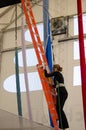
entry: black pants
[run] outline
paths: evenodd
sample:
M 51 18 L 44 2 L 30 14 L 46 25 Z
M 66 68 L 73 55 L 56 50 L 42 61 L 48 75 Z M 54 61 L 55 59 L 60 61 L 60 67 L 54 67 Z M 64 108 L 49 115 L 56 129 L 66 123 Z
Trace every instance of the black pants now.
M 65 87 L 61 87 L 57 88 L 58 95 L 57 98 L 56 108 L 58 113 L 59 121 L 59 128 L 63 129 L 68 128 L 69 128 L 69 124 L 68 123 L 67 118 L 64 111 L 63 110 L 64 105 L 66 100 L 68 96 L 68 95 L 67 91 Z

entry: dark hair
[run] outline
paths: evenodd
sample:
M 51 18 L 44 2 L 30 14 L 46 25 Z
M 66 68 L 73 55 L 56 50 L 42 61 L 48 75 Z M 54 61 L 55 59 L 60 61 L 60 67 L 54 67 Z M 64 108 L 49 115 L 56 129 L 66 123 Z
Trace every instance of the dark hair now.
M 62 71 L 62 67 L 58 64 L 56 64 L 52 66 L 54 67 L 52 68 L 55 68 L 59 71 L 61 72 Z

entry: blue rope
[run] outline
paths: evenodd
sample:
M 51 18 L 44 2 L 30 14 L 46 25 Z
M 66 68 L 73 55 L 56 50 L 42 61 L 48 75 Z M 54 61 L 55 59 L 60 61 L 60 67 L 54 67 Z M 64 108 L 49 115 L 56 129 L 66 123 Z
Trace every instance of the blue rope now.
M 15 61 L 16 65 L 15 63 L 16 76 L 16 85 L 17 95 L 17 99 L 18 109 L 18 113 L 21 117 L 22 116 L 22 112 L 21 99 L 20 87 L 19 76 L 19 72 L 18 59 L 18 55 L 17 46 L 15 49 Z

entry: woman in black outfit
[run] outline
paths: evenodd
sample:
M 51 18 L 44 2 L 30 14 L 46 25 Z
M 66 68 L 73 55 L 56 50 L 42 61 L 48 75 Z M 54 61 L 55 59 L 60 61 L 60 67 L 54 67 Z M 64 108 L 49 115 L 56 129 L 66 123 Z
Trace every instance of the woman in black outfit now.
M 47 73 L 47 71 L 45 68 L 44 73 L 46 77 L 53 77 L 54 81 L 54 85 L 56 89 L 57 94 L 56 105 L 56 109 L 58 113 L 59 121 L 59 128 L 63 129 L 64 130 L 67 128 L 69 128 L 69 125 L 65 114 L 63 110 L 64 105 L 66 100 L 68 96 L 68 93 L 65 87 L 64 82 L 64 78 L 61 72 L 62 72 L 62 66 L 61 68 L 59 64 L 55 64 L 53 67 L 53 72 L 51 73 Z

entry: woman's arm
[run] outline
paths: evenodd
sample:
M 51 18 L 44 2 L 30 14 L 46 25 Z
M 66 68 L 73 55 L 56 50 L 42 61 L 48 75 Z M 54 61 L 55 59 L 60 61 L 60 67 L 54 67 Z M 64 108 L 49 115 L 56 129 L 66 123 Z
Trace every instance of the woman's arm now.
M 54 76 L 54 72 L 50 73 L 47 73 L 47 70 L 45 68 L 44 73 L 45 77 L 50 77 Z

